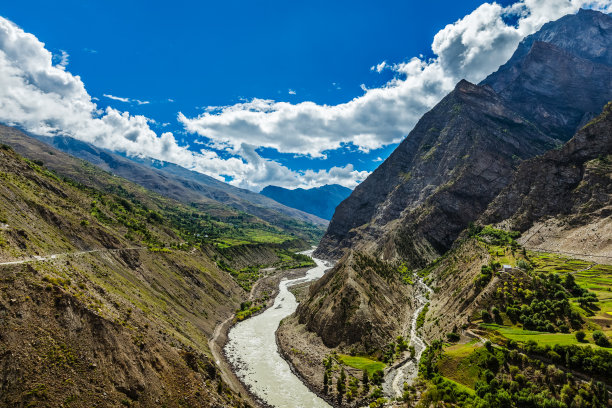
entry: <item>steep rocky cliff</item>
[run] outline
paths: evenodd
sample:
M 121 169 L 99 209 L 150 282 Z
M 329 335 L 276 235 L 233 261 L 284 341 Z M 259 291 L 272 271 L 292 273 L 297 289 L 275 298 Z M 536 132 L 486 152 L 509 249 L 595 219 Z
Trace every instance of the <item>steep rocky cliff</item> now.
M 581 10 L 578 14 L 568 16 L 546 25 L 537 33 L 524 39 L 512 58 L 496 72 L 483 81 L 478 91 L 464 83 L 423 117 L 394 153 L 339 206 L 319 247 L 317 255 L 339 259 L 347 248 L 360 248 L 377 240 L 377 247 L 385 246 L 379 241 L 396 242 L 397 224 L 401 224 L 401 243 L 397 248 L 400 255 L 411 258 L 415 265 L 424 263 L 448 249 L 459 232 L 478 216 L 495 196 L 510 180 L 512 169 L 522 160 L 542 153 L 558 142 L 568 140 L 576 130 L 599 112 L 604 104 L 612 98 L 612 59 L 609 52 L 612 41 L 612 16 L 594 11 Z M 387 244 L 385 252 L 394 252 L 393 245 Z
M 366 286 L 350 261 L 358 254 L 367 254 L 382 261 L 401 263 L 415 269 L 422 268 L 450 249 L 462 230 L 480 217 L 494 199 L 513 179 L 514 172 L 521 162 L 562 145 L 612 97 L 610 46 L 612 17 L 601 13 L 582 11 L 577 14 L 546 25 L 537 33 L 525 39 L 510 61 L 478 86 L 462 80 L 454 90 L 420 120 L 414 129 L 386 161 L 339 206 L 316 253 L 329 258 L 343 258 L 327 278 L 313 289 L 310 298 L 298 309 L 299 321 L 318 333 L 327 344 L 370 341 L 370 332 L 397 333 L 402 323 L 391 319 L 377 320 L 376 313 L 369 313 L 367 320 L 348 333 L 343 329 L 349 320 L 336 317 L 335 327 L 343 337 L 338 338 L 332 327 L 324 323 L 336 312 L 329 305 L 337 305 L 339 300 L 352 301 L 345 308 L 357 308 L 365 303 L 372 310 L 389 310 L 386 302 L 359 292 L 350 298 L 342 294 L 346 286 Z M 584 173 L 593 179 L 601 167 L 590 163 L 584 170 L 568 168 L 569 186 L 576 187 Z M 553 193 L 551 203 L 576 211 L 567 197 Z M 589 187 L 580 195 L 593 205 L 602 195 Z M 389 283 L 380 284 L 370 290 L 388 291 Z M 512 215 L 502 205 L 499 219 Z M 520 193 L 512 198 L 518 203 L 523 199 Z M 533 168 L 525 170 L 526 174 L 536 173 Z M 391 280 L 400 280 L 398 272 Z M 546 204 L 536 211 L 546 211 Z
M 555 146 L 559 141 L 548 137 L 535 126 L 509 108 L 490 87 L 475 85 L 462 80 L 454 90 L 420 120 L 410 134 L 381 166 L 367 179 L 357 187 L 351 196 L 340 204 L 316 253 L 330 257 L 339 257 L 345 248 L 362 250 L 376 246 L 389 258 L 396 256 L 409 259 L 412 264 L 421 266 L 448 249 L 460 231 L 481 213 L 500 190 L 510 181 L 513 170 L 520 160 L 543 152 Z
M 612 18 L 608 15 L 595 11 L 582 9 L 575 15 L 569 15 L 545 25 L 536 33 L 525 38 L 520 44 L 510 60 L 482 82 L 490 86 L 519 113 L 536 124 L 550 136 L 566 141 L 583 125 L 601 112 L 601 107 L 610 100 L 610 92 L 612 86 Z
M 593 225 L 602 220 L 609 220 L 612 210 L 612 105 L 608 104 L 604 109 L 603 113 L 588 124 L 560 149 L 548 152 L 542 156 L 523 162 L 516 173 L 511 184 L 499 194 L 480 219 L 481 223 L 486 224 L 503 222 L 508 229 L 523 231 L 531 230 L 525 234 L 525 241 L 538 232 L 538 237 L 527 244 L 538 245 L 549 239 L 544 235 L 548 227 L 548 235 L 556 235 L 557 245 L 562 245 L 563 236 L 567 237 L 566 250 L 577 251 L 581 244 L 573 235 L 583 227 L 594 230 Z M 600 253 L 606 247 L 608 252 L 612 249 L 610 235 L 606 236 L 605 231 L 599 231 L 600 238 L 592 240 L 592 244 L 598 243 Z M 591 253 L 588 246 L 580 251 L 584 254 Z

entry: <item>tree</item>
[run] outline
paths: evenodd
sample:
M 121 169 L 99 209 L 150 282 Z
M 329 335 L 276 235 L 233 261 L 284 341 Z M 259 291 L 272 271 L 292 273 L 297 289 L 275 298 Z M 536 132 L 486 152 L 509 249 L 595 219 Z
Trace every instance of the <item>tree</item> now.
M 324 393 L 327 394 L 328 392 L 329 377 L 328 372 L 329 371 L 325 370 L 323 380 L 324 389 Z
M 373 373 L 373 375 L 372 382 L 377 385 L 381 385 L 383 381 L 384 375 L 383 371 L 382 370 L 378 370 Z
M 367 370 L 363 370 L 362 381 L 364 392 L 366 394 L 369 389 L 369 378 Z
M 586 334 L 582 331 L 577 331 L 575 334 L 575 336 L 578 342 L 584 342 L 586 337 Z
M 346 387 L 346 383 L 345 385 L 346 379 L 346 374 L 343 366 L 341 372 L 341 373 L 339 378 L 337 382 L 337 390 L 339 395 L 343 395 L 345 393 Z
M 601 347 L 610 347 L 610 342 L 606 335 L 601 331 L 597 330 L 593 332 L 593 338 L 596 344 Z
M 460 338 L 459 334 L 458 334 L 454 332 L 451 332 L 446 334 L 447 340 L 450 342 L 457 342 Z

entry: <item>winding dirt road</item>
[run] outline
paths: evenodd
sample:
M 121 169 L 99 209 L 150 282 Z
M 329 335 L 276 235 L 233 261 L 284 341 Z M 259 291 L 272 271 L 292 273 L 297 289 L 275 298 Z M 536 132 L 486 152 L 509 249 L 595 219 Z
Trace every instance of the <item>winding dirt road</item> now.
M 129 250 L 147 250 L 147 247 L 128 247 L 130 248 L 92 249 L 94 250 L 79 251 L 59 253 L 42 256 L 35 255 L 31 257 L 25 258 L 9 261 L 0 262 L 0 266 L 13 265 L 35 262 L 48 261 L 64 257 L 71 256 L 75 256 L 92 253 L 101 252 L 115 252 Z

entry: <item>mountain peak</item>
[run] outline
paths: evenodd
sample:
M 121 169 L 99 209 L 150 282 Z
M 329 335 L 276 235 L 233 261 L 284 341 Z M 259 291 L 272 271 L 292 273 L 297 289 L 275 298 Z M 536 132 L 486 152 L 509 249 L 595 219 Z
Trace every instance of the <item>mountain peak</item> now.
M 544 131 L 554 138 L 566 141 L 581 127 L 600 112 L 601 108 L 612 96 L 612 16 L 588 9 L 576 14 L 566 16 L 556 21 L 545 24 L 540 30 L 524 39 L 508 62 L 501 66 L 498 71 L 487 77 L 480 85 L 489 85 L 516 111 L 530 121 L 541 125 Z

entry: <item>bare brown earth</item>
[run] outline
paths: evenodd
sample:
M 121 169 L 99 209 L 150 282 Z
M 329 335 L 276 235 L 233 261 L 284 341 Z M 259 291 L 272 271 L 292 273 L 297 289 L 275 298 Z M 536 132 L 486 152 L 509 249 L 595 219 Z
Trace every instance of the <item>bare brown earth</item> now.
M 572 226 L 559 219 L 552 219 L 536 223 L 519 239 L 519 243 L 528 249 L 538 251 L 558 253 L 572 257 L 605 264 L 612 264 L 612 221 L 604 218 L 591 224 L 580 226 Z

